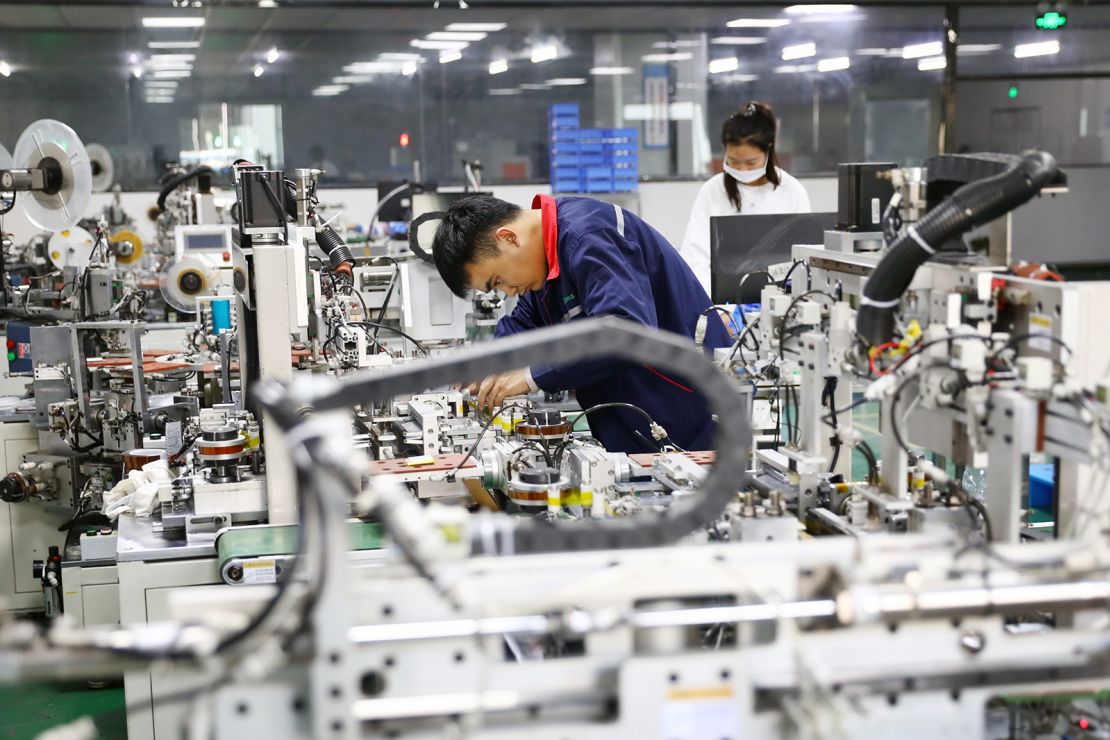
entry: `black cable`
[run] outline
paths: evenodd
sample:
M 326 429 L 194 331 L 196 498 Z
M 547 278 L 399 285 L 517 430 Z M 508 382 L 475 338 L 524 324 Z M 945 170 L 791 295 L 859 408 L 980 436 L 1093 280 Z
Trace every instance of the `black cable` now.
M 609 402 L 598 404 L 582 411 L 574 420 L 561 442 L 565 442 L 573 431 L 573 427 L 577 424 L 578 420 L 587 417 L 591 413 L 602 410 L 619 408 L 623 408 L 635 411 L 639 414 L 647 421 L 649 433 L 651 431 L 651 427 L 655 422 L 648 412 L 642 408 L 633 404 L 624 402 Z M 662 439 L 670 441 L 668 442 L 677 449 L 681 449 L 668 435 Z
M 821 399 L 822 405 L 829 408 L 830 425 L 834 430 L 829 442 L 833 449 L 833 456 L 829 468 L 830 473 L 834 471 L 839 459 L 842 443 L 836 431 L 838 427 L 837 415 L 838 411 L 835 406 L 835 395 L 838 384 L 838 378 L 830 375 L 826 380 Z
M 746 358 L 744 356 L 742 346 L 746 337 L 751 336 L 756 343 L 754 351 L 758 353 L 760 348 L 758 337 L 754 332 L 754 328 L 758 325 L 761 317 L 756 317 L 751 323 L 746 325 L 738 337 L 733 347 L 728 359 L 730 363 L 738 351 L 740 352 L 740 358 L 742 363 L 747 366 Z
M 408 340 L 425 355 L 429 355 L 428 350 L 417 340 L 412 337 L 401 329 L 384 324 L 380 324 L 373 322 L 363 321 L 365 322 L 348 322 L 352 325 L 374 327 L 387 330 L 395 333 Z
M 727 318 L 733 328 L 738 335 L 742 332 L 742 329 L 737 322 L 733 314 L 723 307 L 718 305 L 711 305 L 700 314 L 705 317 L 710 311 L 715 311 Z
M 519 404 L 511 404 L 500 408 L 498 414 L 491 414 L 487 422 L 480 431 L 478 436 L 463 458 L 451 469 L 445 475 L 445 479 L 450 482 L 454 482 L 454 477 L 462 467 L 473 455 L 485 434 L 498 416 L 510 409 L 520 409 L 532 414 L 530 410 Z M 547 458 L 549 466 L 552 462 L 551 458 Z M 537 428 L 540 425 L 536 423 Z
M 795 260 L 784 277 L 779 283 L 779 286 L 784 292 L 787 288 L 787 284 L 795 269 L 800 265 L 805 266 L 807 278 L 807 291 L 812 288 L 812 280 L 811 269 L 809 263 L 803 260 Z
M 835 303 L 837 301 L 836 297 L 824 290 L 808 290 L 794 298 L 783 316 L 779 331 L 779 357 L 780 361 L 784 361 L 785 343 L 787 336 L 787 328 L 791 315 L 800 301 L 808 297 L 816 295 L 820 295 L 828 298 Z
M 872 485 L 877 485 L 879 481 L 878 464 L 874 451 L 866 441 L 862 440 L 858 444 L 859 449 L 866 459 L 868 464 L 868 483 Z

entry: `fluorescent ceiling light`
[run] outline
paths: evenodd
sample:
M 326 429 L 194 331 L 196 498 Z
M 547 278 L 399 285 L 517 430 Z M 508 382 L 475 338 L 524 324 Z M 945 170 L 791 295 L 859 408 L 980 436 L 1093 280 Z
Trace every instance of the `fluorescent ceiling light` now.
M 370 75 L 358 75 L 356 76 L 339 76 L 333 77 L 332 82 L 338 84 L 364 84 L 373 81 L 374 77 Z
M 785 8 L 784 13 L 791 15 L 805 16 L 820 15 L 845 14 L 851 13 L 857 10 L 858 6 L 850 4 L 803 4 L 789 6 Z
M 907 45 L 902 48 L 902 59 L 915 59 L 940 55 L 944 54 L 944 46 L 942 41 L 933 41 L 931 42 Z
M 693 59 L 693 54 L 686 52 L 678 52 L 667 54 L 650 54 L 642 56 L 642 61 L 650 63 L 662 63 L 669 62 L 688 61 Z
M 810 64 L 803 65 L 784 65 L 773 68 L 776 74 L 789 74 L 806 73 L 816 71 L 816 65 Z
M 488 94 L 494 96 L 505 96 L 518 95 L 520 94 L 520 90 L 516 88 L 496 88 L 488 90 Z
M 488 34 L 484 32 L 443 31 L 441 32 L 434 32 L 427 34 L 425 38 L 429 40 L 450 41 L 464 41 L 471 42 L 483 40 Z
M 447 51 L 439 55 L 439 63 L 445 64 L 461 60 L 462 59 L 462 55 L 461 51 Z
M 312 91 L 312 96 L 336 96 L 350 89 L 347 85 L 324 85 L 316 88 Z
M 892 48 L 874 47 L 872 48 L 865 48 L 857 49 L 853 52 L 858 56 L 868 56 L 887 57 L 894 56 L 902 58 L 902 48 Z
M 546 80 L 546 84 L 550 86 L 579 86 L 588 84 L 589 80 L 586 78 L 555 78 Z
M 170 64 L 174 64 L 186 62 L 193 62 L 196 58 L 196 54 L 154 54 L 149 57 L 148 63 L 153 66 L 161 66 Z
M 144 83 L 146 90 L 163 88 L 164 89 L 175 89 L 180 84 L 175 80 L 167 80 L 161 81 L 149 80 Z
M 253 70 L 253 76 L 257 78 L 263 75 L 265 71 L 263 65 L 256 65 Z
M 410 61 L 405 63 L 402 67 L 401 71 L 402 75 L 406 76 L 410 76 L 415 74 L 418 68 L 418 63 L 415 61 Z
M 6 77 L 10 77 L 12 70 L 8 62 L 6 61 L 0 61 L 0 76 Z
M 935 56 L 920 59 L 917 66 L 919 71 L 932 71 L 945 69 L 947 65 L 946 57 L 942 56 Z
M 200 47 L 200 41 L 150 41 L 147 46 L 151 49 L 196 49 Z
M 388 73 L 396 73 L 400 71 L 401 66 L 401 62 L 378 61 L 376 62 L 362 62 L 350 64 L 343 67 L 343 71 L 356 75 Z
M 540 63 L 558 58 L 558 48 L 553 45 L 547 45 L 532 49 L 531 58 L 531 63 Z
M 846 56 L 838 57 L 819 60 L 817 64 L 817 71 L 824 72 L 840 71 L 849 69 L 850 65 L 850 58 Z
M 746 18 L 739 18 L 727 23 L 728 28 L 777 28 L 789 25 L 791 21 L 788 19 L 768 19 Z
M 205 26 L 205 19 L 199 16 L 179 17 L 159 16 L 161 17 L 146 17 L 142 18 L 142 25 L 146 28 L 197 28 Z
M 962 55 L 988 54 L 1001 50 L 1002 44 L 959 44 L 957 48 L 957 54 Z
M 266 56 L 266 62 L 270 64 L 274 63 L 279 59 L 280 55 L 279 50 L 275 47 L 268 52 Z
M 509 66 L 507 60 L 503 59 L 499 59 L 490 63 L 488 70 L 491 75 L 501 74 L 509 70 Z
M 410 45 L 416 48 L 431 50 L 460 50 L 468 47 L 470 43 L 463 41 L 443 41 L 420 39 L 410 40 Z
M 446 26 L 446 31 L 475 32 L 485 32 L 490 33 L 500 31 L 507 27 L 507 23 L 498 23 L 453 23 Z
M 191 77 L 191 70 L 156 70 L 152 72 L 152 76 L 156 79 L 179 79 Z
M 767 42 L 766 37 L 748 36 L 722 36 L 720 37 L 715 37 L 710 40 L 710 44 L 723 45 L 759 45 Z
M 783 48 L 781 56 L 782 60 L 787 61 L 811 57 L 816 56 L 816 45 L 812 42 L 788 46 Z
M 276 0 L 259 0 L 258 5 L 259 8 L 274 8 L 278 7 Z
M 590 74 L 598 76 L 608 76 L 629 75 L 635 72 L 634 68 L 630 67 L 615 67 L 617 66 L 607 67 L 603 66 L 601 67 L 594 67 L 590 69 Z
M 759 79 L 759 76 L 754 74 L 728 74 L 717 77 L 713 80 L 716 82 L 731 84 L 740 84 L 754 81 Z
M 128 62 L 132 65 L 140 63 L 140 58 L 138 54 L 133 52 L 128 55 Z
M 380 53 L 377 57 L 377 61 L 390 61 L 394 62 L 417 61 L 423 61 L 423 56 L 417 53 L 395 52 L 388 52 L 386 53 Z
M 728 57 L 724 58 L 714 59 L 709 62 L 708 68 L 709 74 L 717 74 L 736 71 L 739 67 L 739 60 L 735 57 Z
M 140 66 L 134 66 L 131 70 L 132 75 L 137 79 L 142 77 L 143 73 L 143 68 Z M 10 69 L 8 74 L 3 75 L 5 76 L 10 76 Z M 0 70 L 0 74 L 3 74 L 2 70 Z
M 542 83 L 524 83 L 519 86 L 520 90 L 533 91 L 542 91 L 551 89 L 550 85 Z
M 1039 42 L 1015 45 L 1013 53 L 1015 58 L 1026 58 L 1040 56 L 1054 55 L 1060 53 L 1060 44 L 1058 40 L 1051 40 L 1049 41 Z

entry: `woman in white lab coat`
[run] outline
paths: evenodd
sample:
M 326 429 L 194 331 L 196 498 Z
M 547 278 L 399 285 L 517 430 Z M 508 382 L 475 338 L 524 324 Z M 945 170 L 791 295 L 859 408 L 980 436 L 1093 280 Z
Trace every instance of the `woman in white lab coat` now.
M 811 210 L 808 194 L 796 179 L 778 167 L 775 149 L 777 124 L 775 114 L 768 104 L 752 101 L 729 117 L 723 124 L 721 137 L 724 148 L 723 172 L 714 176 L 702 186 L 695 201 L 680 252 L 706 290 L 711 295 L 710 254 L 710 217 L 741 213 L 749 214 L 807 213 Z

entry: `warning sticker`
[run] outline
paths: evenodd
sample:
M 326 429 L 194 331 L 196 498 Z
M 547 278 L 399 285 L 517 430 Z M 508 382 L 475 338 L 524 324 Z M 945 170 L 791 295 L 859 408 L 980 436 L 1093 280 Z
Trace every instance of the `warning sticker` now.
M 699 740 L 703 738 L 736 737 L 738 729 L 738 714 L 736 700 L 730 687 L 724 686 L 670 691 L 662 705 L 660 720 L 663 737 L 686 740 Z
M 272 584 L 276 582 L 277 569 L 275 560 L 269 559 L 267 560 L 252 560 L 243 562 L 243 576 L 242 583 L 255 585 L 262 584 Z
M 1031 313 L 1029 319 L 1029 333 L 1031 336 L 1027 343 L 1030 348 L 1040 351 L 1049 352 L 1053 350 L 1053 341 L 1049 338 L 1053 333 L 1053 320 L 1049 315 L 1038 313 Z

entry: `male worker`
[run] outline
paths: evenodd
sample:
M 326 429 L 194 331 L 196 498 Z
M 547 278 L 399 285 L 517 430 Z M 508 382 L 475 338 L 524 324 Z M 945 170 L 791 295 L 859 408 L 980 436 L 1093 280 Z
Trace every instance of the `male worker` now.
M 680 254 L 645 221 L 612 204 L 581 198 L 553 198 L 539 194 L 529 211 L 490 196 L 462 197 L 448 211 L 434 236 L 433 256 L 440 274 L 452 292 L 463 297 L 471 287 L 485 292 L 495 289 L 520 298 L 514 311 L 498 323 L 497 337 L 584 317 L 614 316 L 694 338 L 699 319 L 712 302 Z M 538 390 L 573 390 L 583 410 L 603 403 L 622 402 L 640 407 L 665 430 L 672 442 L 685 449 L 712 449 L 713 427 L 704 399 L 679 378 L 669 377 L 653 367 L 603 359 L 561 367 L 555 354 L 552 365 L 512 371 L 486 378 L 478 386 L 479 408 L 498 408 L 505 398 Z M 609 450 L 633 453 L 657 450 L 644 415 L 626 407 L 600 409 L 587 417 L 593 434 Z M 715 318 L 706 322 L 705 347 L 728 346 L 729 338 L 722 321 Z

